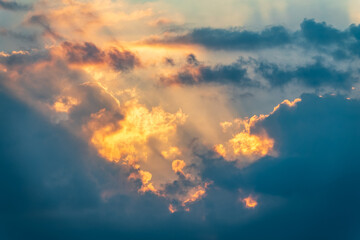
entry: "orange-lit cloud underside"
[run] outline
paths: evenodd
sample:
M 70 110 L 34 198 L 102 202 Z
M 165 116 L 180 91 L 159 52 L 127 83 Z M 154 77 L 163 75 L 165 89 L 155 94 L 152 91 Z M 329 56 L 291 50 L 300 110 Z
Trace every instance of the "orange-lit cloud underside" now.
M 237 160 L 240 166 L 245 166 L 250 163 L 258 159 L 267 155 L 271 155 L 275 156 L 274 145 L 275 144 L 274 139 L 270 138 L 267 133 L 263 128 L 255 134 L 251 132 L 251 129 L 255 127 L 256 123 L 265 119 L 270 115 L 274 113 L 279 109 L 281 105 L 286 105 L 290 107 L 293 107 L 302 100 L 298 98 L 293 101 L 285 100 L 280 104 L 276 106 L 270 114 L 266 115 L 261 115 L 259 116 L 255 115 L 250 118 L 240 119 L 236 119 L 232 122 L 225 122 L 219 123 L 224 133 L 225 133 L 233 129 L 240 132 L 235 133 L 229 140 L 224 143 L 218 144 L 214 146 L 214 151 L 216 152 L 225 159 L 231 161 Z
M 174 114 L 167 113 L 159 107 L 154 108 L 150 111 L 140 104 L 134 103 L 127 107 L 124 119 L 117 122 L 115 126 L 110 124 L 100 129 L 96 129 L 90 142 L 98 149 L 99 154 L 110 161 L 120 162 L 118 161 L 126 162 L 132 165 L 139 162 L 141 160 L 146 160 L 148 156 L 147 142 L 150 137 L 154 137 L 164 144 L 166 144 L 169 139 L 175 132 L 178 124 L 183 124 L 187 116 L 180 111 Z

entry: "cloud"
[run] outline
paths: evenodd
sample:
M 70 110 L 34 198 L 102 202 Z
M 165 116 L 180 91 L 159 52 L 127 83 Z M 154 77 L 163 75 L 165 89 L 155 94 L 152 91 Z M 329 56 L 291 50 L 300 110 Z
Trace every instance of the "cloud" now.
M 181 68 L 176 74 L 168 76 L 162 76 L 160 80 L 163 84 L 168 85 L 193 85 L 210 83 L 219 84 L 232 84 L 243 87 L 249 87 L 258 85 L 257 81 L 252 81 L 247 75 L 247 69 L 242 66 L 241 63 L 236 62 L 230 65 L 224 65 L 220 64 L 213 66 L 208 66 L 198 61 L 194 54 L 189 54 L 186 58 L 187 64 Z
M 349 100 L 341 96 L 327 96 L 321 97 L 311 94 L 305 94 L 301 96 L 302 101 L 291 107 L 286 104 L 281 105 L 276 111 L 256 124 L 252 131 L 256 132 L 258 128 L 265 128 L 268 133 L 275 141 L 275 147 L 280 155 L 274 158 L 266 157 L 242 170 L 236 171 L 232 162 L 225 162 L 210 155 L 204 155 L 204 162 L 205 166 L 202 177 L 214 180 L 213 184 L 219 188 L 232 190 L 241 189 L 238 195 L 243 192 L 243 196 L 254 193 L 257 197 L 257 210 L 261 209 L 261 212 L 257 212 L 243 224 L 229 224 L 217 233 L 223 237 L 241 236 L 247 239 L 261 239 L 271 235 L 279 239 L 314 239 L 321 237 L 328 239 L 336 239 L 344 237 L 348 239 L 356 239 L 359 235 L 357 228 L 359 222 L 355 219 L 360 210 L 356 203 L 360 200 L 360 195 L 354 188 L 360 181 L 359 174 L 360 164 L 357 158 L 357 140 L 360 135 L 360 129 L 357 123 L 360 119 L 359 100 Z M 214 216 L 213 221 L 223 214 L 231 214 L 231 210 L 226 210 L 225 205 L 218 203 L 216 208 L 207 210 L 217 212 L 209 215 Z M 208 190 L 208 197 L 204 200 L 209 202 L 224 190 L 217 190 L 216 193 Z
M 294 32 L 280 26 L 268 27 L 258 32 L 236 28 L 199 28 L 182 35 L 178 32 L 166 33 L 168 37 L 153 44 L 194 44 L 206 47 L 160 48 L 138 45 L 136 34 L 122 37 L 121 48 L 114 36 L 138 28 L 126 23 L 127 16 L 150 23 L 155 10 L 137 11 L 138 5 L 128 14 L 113 15 L 123 8 L 109 0 L 105 5 L 103 1 L 85 2 L 50 1 L 46 6 L 36 5 L 36 12 L 26 14 L 22 27 L 32 29 L 33 25 L 42 31 L 42 41 L 37 49 L 0 52 L 0 190 L 3 196 L 0 200 L 0 238 L 11 239 L 234 239 L 343 239 L 359 239 L 358 220 L 360 195 L 356 188 L 360 181 L 360 166 L 357 149 L 359 135 L 360 100 L 351 98 L 357 91 L 346 92 L 356 83 L 357 71 L 356 59 L 360 36 L 359 26 L 351 25 L 348 29 L 340 30 L 326 23 L 305 19 L 299 30 Z M 312 92 L 327 87 L 350 95 L 343 96 L 304 94 L 297 99 L 303 88 Z M 259 113 L 259 108 L 270 109 L 270 114 L 246 117 L 246 112 Z M 287 62 L 287 51 L 296 53 L 296 61 Z M 235 100 L 236 96 L 247 96 L 241 90 L 246 88 L 252 98 Z M 297 57 L 303 53 L 312 56 L 309 62 Z M 129 26 L 112 29 L 120 20 Z M 246 56 L 235 60 L 239 54 L 236 50 L 247 51 Z M 179 87 L 158 87 L 159 75 L 162 84 Z M 281 98 L 272 112 L 269 105 Z M 1 32 L 9 35 L 19 31 L 15 29 Z M 300 84 L 299 90 L 287 86 L 291 84 Z M 255 102 L 249 111 L 246 101 Z M 101 10 L 111 4 L 113 11 Z M 294 101 L 282 100 L 284 96 Z
M 241 58 L 233 63 L 227 64 L 217 64 L 213 66 L 207 65 L 197 60 L 195 55 L 191 54 L 186 57 L 187 64 L 179 68 L 175 74 L 170 74 L 161 76 L 160 80 L 162 84 L 169 86 L 174 85 L 187 85 L 216 84 L 236 86 L 247 88 L 255 88 L 259 89 L 268 87 L 266 83 L 270 84 L 270 88 L 279 88 L 293 84 L 299 84 L 305 87 L 316 89 L 323 87 L 330 87 L 334 89 L 350 90 L 356 82 L 357 71 L 351 68 L 345 69 L 339 69 L 331 63 L 326 63 L 324 58 L 314 58 L 311 62 L 300 65 L 291 66 L 279 63 L 273 63 L 266 60 L 256 59 L 245 60 Z M 258 80 L 263 78 L 265 82 Z
M 15 11 L 24 11 L 32 9 L 30 5 L 20 4 L 14 1 L 5 1 L 1 0 L 0 3 L 0 8 L 2 8 L 6 10 Z
M 272 49 L 288 47 L 297 47 L 305 49 L 311 47 L 313 51 L 325 53 L 330 55 L 334 55 L 334 46 L 337 53 L 342 51 L 351 56 L 360 56 L 358 51 L 360 43 L 358 26 L 353 24 L 344 30 L 340 30 L 324 22 L 317 22 L 313 19 L 304 19 L 300 26 L 300 30 L 296 31 L 292 31 L 282 26 L 273 26 L 257 32 L 248 30 L 244 30 L 237 28 L 202 28 L 190 30 L 189 33 L 176 35 L 167 34 L 163 37 L 151 38 L 145 42 L 149 44 L 163 44 L 167 45 L 178 44 L 193 44 L 202 46 L 211 50 L 224 50 L 228 51 L 239 50 L 243 51 L 254 52 L 266 49 Z
M 27 22 L 30 24 L 36 25 L 40 26 L 43 30 L 43 35 L 52 39 L 57 40 L 63 40 L 63 38 L 60 34 L 55 31 L 51 25 L 51 21 L 48 17 L 47 15 L 39 14 L 37 15 L 33 15 L 29 18 Z
M 115 48 L 111 49 L 108 54 L 110 59 L 110 63 L 113 67 L 116 70 L 121 71 L 125 71 L 132 70 L 132 69 L 141 65 L 139 58 L 136 56 L 131 52 L 126 50 L 122 51 L 120 51 Z
M 283 86 L 295 81 L 309 87 L 317 88 L 323 86 L 330 86 L 336 89 L 350 89 L 355 80 L 351 75 L 352 71 L 350 70 L 347 71 L 337 70 L 335 66 L 326 66 L 322 59 L 316 59 L 314 63 L 310 63 L 303 66 L 296 66 L 293 70 L 290 66 L 282 67 L 276 64 L 264 62 L 260 62 L 256 68 L 256 71 L 260 74 L 274 87 Z
M 80 64 L 99 64 L 106 63 L 110 66 L 116 71 L 129 71 L 141 65 L 139 58 L 133 53 L 127 50 L 121 51 L 115 48 L 111 48 L 110 50 L 106 51 L 99 48 L 94 44 L 89 42 L 79 43 L 63 42 L 62 46 L 65 51 L 66 56 L 67 60 L 71 63 Z
M 17 32 L 3 28 L 0 28 L 0 35 L 6 37 L 10 37 L 13 39 L 19 40 L 22 42 L 32 43 L 36 43 L 37 39 L 37 37 L 35 34 L 31 34 L 19 32 Z
M 306 19 L 300 24 L 301 29 L 300 31 L 304 38 L 309 42 L 313 44 L 325 45 L 332 44 L 340 44 L 344 42 L 349 36 L 347 31 L 342 31 L 335 28 L 329 25 L 328 25 L 324 22 L 317 22 L 316 23 L 314 19 Z
M 67 58 L 70 63 L 97 63 L 102 62 L 105 55 L 103 51 L 102 51 L 94 44 L 89 42 L 85 42 L 82 44 L 75 44 L 68 42 L 64 42 L 62 45 L 66 53 Z
M 0 235 L 8 239 L 39 238 L 73 238 L 80 233 L 84 238 L 91 239 L 107 236 L 113 238 L 133 236 L 140 238 L 133 230 L 119 231 L 118 228 L 133 229 L 138 224 L 135 216 L 149 216 L 168 214 L 167 205 L 153 195 L 139 195 L 131 189 L 126 170 L 109 163 L 98 158 L 85 142 L 81 141 L 58 125 L 53 125 L 45 118 L 0 90 L 1 113 L 2 117 L 0 127 L 3 136 L 0 140 L 1 176 L 0 190 L 6 195 L 0 199 L 1 205 L 0 209 L 1 213 L 0 221 L 4 227 L 0 231 Z M 148 209 L 142 206 L 153 206 Z M 112 196 L 108 200 L 106 196 Z M 142 227 L 147 228 L 146 223 Z M 118 209 L 115 214 L 114 208 Z
M 275 26 L 266 29 L 260 32 L 255 32 L 246 30 L 230 29 L 224 29 L 202 28 L 192 30 L 190 33 L 180 36 L 170 37 L 160 40 L 153 39 L 148 41 L 149 43 L 182 44 L 198 44 L 210 49 L 219 50 L 229 50 L 233 49 L 244 50 L 253 50 L 281 46 L 291 43 L 291 35 L 283 26 Z
M 281 156 L 273 158 L 266 157 L 244 169 L 237 168 L 233 162 L 227 162 L 210 153 L 200 155 L 203 159 L 202 177 L 213 181 L 203 196 L 203 189 L 184 176 L 165 187 L 168 193 L 178 194 L 187 189 L 192 189 L 187 201 L 193 201 L 202 195 L 202 199 L 193 203 L 190 212 L 177 211 L 182 203 L 173 202 L 174 213 L 170 214 L 167 203 L 151 193 L 140 195 L 130 189 L 126 171 L 120 167 L 97 158 L 88 146 L 69 134 L 58 125 L 53 125 L 32 110 L 1 92 L 1 127 L 3 136 L 0 140 L 1 156 L 1 190 L 6 193 L 2 199 L 2 221 L 6 227 L 1 234 L 11 239 L 32 238 L 73 238 L 79 235 L 88 239 L 96 239 L 101 236 L 109 239 L 126 238 L 140 239 L 146 235 L 150 239 L 168 239 L 169 235 L 176 233 L 175 239 L 201 239 L 210 237 L 236 239 L 240 236 L 247 239 L 260 239 L 266 236 L 275 236 L 279 239 L 313 239 L 313 235 L 335 240 L 344 235 L 348 239 L 356 239 L 358 233 L 355 216 L 360 210 L 357 206 L 360 196 L 352 186 L 360 181 L 356 145 L 359 134 L 360 104 L 359 100 L 348 100 L 340 96 L 328 96 L 302 95 L 302 101 L 291 107 L 286 104 L 281 105 L 272 114 L 256 124 L 265 129 L 274 140 Z M 247 208 L 242 201 L 250 197 L 257 202 L 256 208 Z M 183 168 L 185 175 L 189 169 Z

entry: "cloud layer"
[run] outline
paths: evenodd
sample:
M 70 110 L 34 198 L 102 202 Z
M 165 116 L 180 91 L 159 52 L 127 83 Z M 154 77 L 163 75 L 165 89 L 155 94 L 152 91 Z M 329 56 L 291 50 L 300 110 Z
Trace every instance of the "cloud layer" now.
M 360 135 L 359 65 L 360 27 L 354 23 L 343 30 L 323 21 L 305 18 L 296 31 L 281 25 L 268 25 L 257 30 L 250 27 L 222 27 L 226 19 L 209 25 L 199 24 L 191 25 L 192 18 L 180 11 L 186 3 L 154 1 L 35 1 L 32 5 L 0 0 L 3 22 L 0 29 L 0 130 L 0 191 L 4 194 L 0 199 L 0 239 L 245 239 L 339 239 L 354 240 L 360 237 L 358 214 L 360 197 L 356 187 L 360 182 L 360 168 L 357 149 Z M 278 1 L 273 1 L 276 10 L 287 9 Z M 194 10 L 204 3 L 200 1 L 194 4 Z

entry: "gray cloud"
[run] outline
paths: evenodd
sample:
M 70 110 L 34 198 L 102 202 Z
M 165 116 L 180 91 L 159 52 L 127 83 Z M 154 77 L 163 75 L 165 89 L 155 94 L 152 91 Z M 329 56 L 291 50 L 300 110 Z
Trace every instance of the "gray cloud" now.
M 185 85 L 193 85 L 214 83 L 219 84 L 229 84 L 236 86 L 249 88 L 250 87 L 264 88 L 265 86 L 255 79 L 263 78 L 269 83 L 271 88 L 283 87 L 295 83 L 308 87 L 317 89 L 321 87 L 331 87 L 335 89 L 340 89 L 349 90 L 356 81 L 356 70 L 350 69 L 340 70 L 331 64 L 326 64 L 323 58 L 315 58 L 311 62 L 304 65 L 293 66 L 293 67 L 276 63 L 272 63 L 264 60 L 251 59 L 245 60 L 241 58 L 237 61 L 228 65 L 218 64 L 214 66 L 208 66 L 198 61 L 195 55 L 191 54 L 186 57 L 186 65 L 179 68 L 177 74 L 170 76 L 163 76 L 160 80 L 163 84 L 168 85 L 176 84 Z M 248 73 L 251 69 L 256 74 L 250 77 Z
M 317 88 L 323 86 L 330 86 L 336 89 L 350 89 L 355 80 L 351 75 L 352 70 L 344 71 L 338 70 L 333 66 L 326 66 L 321 59 L 316 59 L 314 63 L 310 63 L 303 66 L 297 66 L 293 69 L 290 67 L 284 67 L 282 68 L 278 65 L 273 63 L 261 62 L 256 66 L 256 71 L 264 77 L 272 86 L 276 87 L 283 86 L 290 83 L 295 81 L 309 87 Z
M 67 60 L 71 63 L 82 63 L 80 64 L 89 63 L 106 63 L 110 65 L 114 70 L 119 71 L 129 71 L 137 67 L 141 66 L 140 59 L 133 53 L 127 50 L 123 50 L 121 51 L 115 48 L 110 49 L 108 52 L 98 48 L 95 44 L 89 42 L 79 43 L 75 43 L 65 42 L 61 45 L 66 52 Z
M 244 170 L 238 169 L 231 163 L 215 157 L 211 152 L 199 155 L 203 160 L 203 166 L 200 170 L 203 178 L 213 181 L 204 199 L 192 205 L 190 212 L 168 213 L 166 201 L 149 193 L 142 195 L 130 190 L 126 171 L 120 167 L 94 156 L 94 152 L 85 144 L 70 135 L 59 126 L 52 125 L 27 107 L 1 92 L 0 99 L 2 116 L 0 127 L 3 136 L 0 140 L 1 157 L 0 188 L 4 195 L 1 199 L 1 213 L 0 220 L 5 227 L 0 234 L 10 239 L 37 238 L 66 239 L 96 239 L 100 238 L 113 239 L 123 238 L 140 239 L 146 237 L 150 239 L 206 239 L 210 238 L 233 239 L 263 239 L 271 235 L 279 239 L 317 239 L 321 237 L 328 239 L 344 239 L 355 240 L 359 236 L 357 216 L 360 212 L 358 205 L 360 196 L 355 187 L 360 183 L 359 175 L 360 164 L 357 160 L 357 139 L 360 135 L 358 124 L 360 117 L 360 104 L 358 100 L 347 100 L 343 97 L 303 95 L 302 102 L 291 108 L 285 105 L 260 123 L 276 141 L 276 148 L 282 154 L 276 158 L 264 158 Z M 257 195 L 259 204 L 256 209 L 246 209 L 239 200 L 243 193 Z M 181 178 L 165 189 L 176 193 L 192 184 Z M 101 198 L 103 191 L 114 192 L 107 199 Z
M 6 10 L 15 11 L 24 11 L 32 9 L 30 5 L 20 4 L 14 1 L 6 1 L 0 0 L 0 8 L 2 8 Z
M 231 29 L 224 29 L 202 28 L 192 30 L 191 32 L 185 35 L 173 37 L 169 37 L 159 41 L 155 40 L 149 40 L 149 43 L 181 44 L 197 44 L 202 45 L 210 49 L 221 50 L 221 49 L 228 50 L 234 49 L 247 50 L 253 50 L 274 47 L 280 46 L 291 43 L 291 35 L 283 26 L 274 26 L 266 29 L 260 32 L 254 32 L 245 30 Z
M 258 32 L 246 30 L 242 30 L 237 28 L 226 29 L 212 28 L 202 28 L 190 30 L 190 32 L 182 35 L 171 36 L 158 39 L 149 39 L 146 43 L 153 44 L 195 44 L 200 45 L 212 50 L 224 50 L 231 51 L 235 50 L 250 51 L 257 51 L 265 49 L 269 49 L 294 46 L 306 49 L 310 47 L 314 50 L 333 55 L 335 46 L 337 52 L 342 51 L 351 56 L 359 57 L 360 42 L 359 35 L 359 26 L 354 24 L 349 26 L 349 28 L 342 30 L 337 29 L 323 22 L 317 22 L 313 19 L 305 19 L 300 26 L 300 30 L 294 32 L 289 30 L 282 26 L 272 26 Z
M 221 238 L 234 239 L 240 238 L 251 239 L 263 239 L 269 236 L 279 239 L 337 239 L 341 238 L 354 240 L 359 237 L 358 227 L 360 223 L 356 217 L 360 210 L 357 203 L 360 199 L 360 195 L 356 188 L 360 181 L 359 175 L 360 165 L 358 160 L 356 147 L 360 133 L 357 122 L 360 118 L 359 100 L 348 100 L 341 96 L 325 96 L 321 98 L 315 95 L 301 95 L 302 101 L 292 108 L 284 104 L 274 113 L 258 124 L 252 131 L 265 127 L 271 137 L 275 139 L 276 147 L 281 156 L 274 158 L 265 157 L 254 164 L 242 170 L 237 170 L 233 163 L 225 161 L 209 154 L 203 156 L 204 168 L 203 177 L 214 180 L 214 188 L 209 192 L 204 204 L 207 208 L 207 220 L 219 223 L 222 215 L 230 216 L 239 224 L 225 224 L 216 232 Z M 241 213 L 252 217 L 244 221 L 239 215 L 241 211 L 236 204 L 239 195 L 233 193 L 240 189 L 246 193 L 252 193 L 258 196 L 259 208 L 253 213 Z
M 259 84 L 257 82 L 250 79 L 247 74 L 247 69 L 242 66 L 242 64 L 237 62 L 230 65 L 224 65 L 220 64 L 213 66 L 208 66 L 198 61 L 194 54 L 191 54 L 186 57 L 186 65 L 180 69 L 176 75 L 170 76 L 165 76 L 161 77 L 160 81 L 166 85 L 178 84 L 185 85 L 191 85 L 211 83 L 220 84 L 232 84 L 243 87 L 249 87 L 256 86 Z

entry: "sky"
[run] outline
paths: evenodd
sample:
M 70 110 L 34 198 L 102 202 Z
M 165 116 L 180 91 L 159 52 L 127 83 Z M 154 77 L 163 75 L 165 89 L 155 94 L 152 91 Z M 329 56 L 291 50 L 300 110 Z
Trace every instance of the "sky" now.
M 360 193 L 358 189 L 360 182 L 359 146 L 360 142 L 360 27 L 359 0 L 222 0 L 175 1 L 169 0 L 0 0 L 0 192 L 0 240 L 27 239 L 210 239 L 274 239 L 278 240 L 331 239 L 360 240 Z

